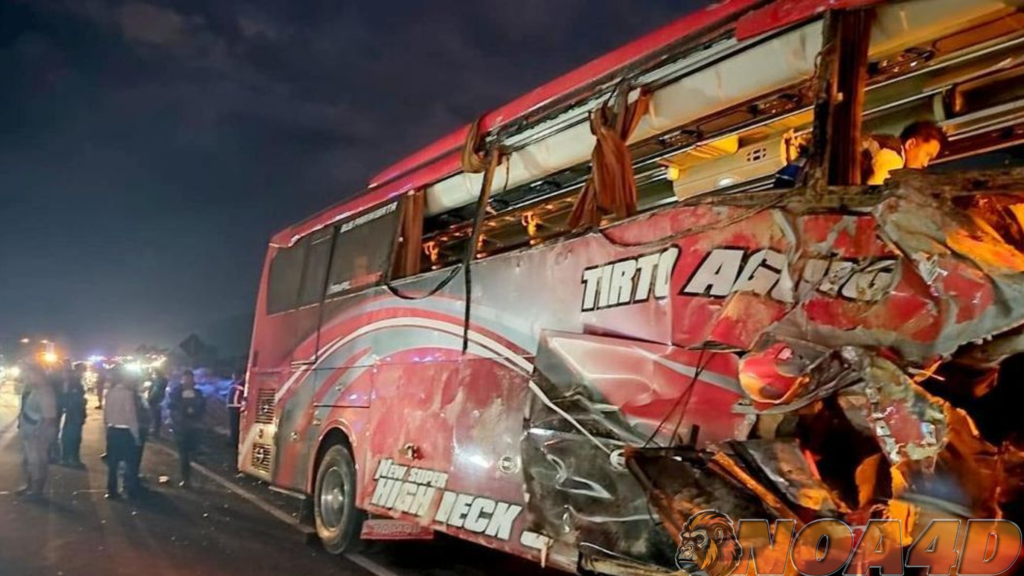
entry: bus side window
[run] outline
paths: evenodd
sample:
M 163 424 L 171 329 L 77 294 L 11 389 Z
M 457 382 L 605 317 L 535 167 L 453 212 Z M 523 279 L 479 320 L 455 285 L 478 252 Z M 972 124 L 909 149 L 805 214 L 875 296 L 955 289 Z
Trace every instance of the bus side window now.
M 578 193 L 578 189 L 563 194 L 489 216 L 484 220 L 477 249 L 477 258 L 485 258 L 518 249 L 541 244 L 546 241 L 560 237 L 570 232 L 568 220 Z
M 475 204 L 426 218 L 423 225 L 424 230 L 420 247 L 423 255 L 420 261 L 420 272 L 425 272 L 438 270 L 458 264 L 464 257 L 465 245 L 472 233 L 472 221 L 474 217 Z
M 370 287 L 381 283 L 391 263 L 392 248 L 395 241 L 400 212 L 397 208 L 397 202 L 376 207 L 367 212 L 343 222 L 338 226 L 326 286 L 325 298 L 329 299 Z
M 330 254 L 332 235 L 331 228 L 314 233 L 310 237 L 307 259 L 302 276 L 302 283 L 299 290 L 298 307 L 318 304 L 321 300 L 324 290 L 324 283 L 327 275 L 328 261 Z
M 304 238 L 291 247 L 284 247 L 278 248 L 271 262 L 268 282 L 267 301 L 267 314 L 274 314 L 291 310 L 297 307 L 298 295 L 306 253 L 308 246 L 308 239 Z

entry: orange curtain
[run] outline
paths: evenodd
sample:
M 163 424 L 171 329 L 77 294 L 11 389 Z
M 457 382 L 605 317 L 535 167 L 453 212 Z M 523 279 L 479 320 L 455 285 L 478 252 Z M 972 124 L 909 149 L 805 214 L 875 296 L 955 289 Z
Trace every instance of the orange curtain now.
M 425 204 L 425 194 L 423 190 L 418 190 L 404 196 L 401 200 L 402 219 L 398 250 L 393 265 L 392 279 L 396 279 L 416 275 L 421 271 L 421 259 L 423 255 L 422 241 Z
M 570 227 L 574 229 L 582 227 L 597 227 L 600 223 L 602 214 L 613 214 L 620 219 L 636 214 L 637 192 L 631 158 L 627 145 L 627 141 L 649 108 L 650 94 L 643 91 L 633 103 L 628 103 L 629 86 L 621 83 L 610 100 L 591 113 L 590 123 L 596 142 L 592 155 L 592 172 L 575 204 L 569 220 Z

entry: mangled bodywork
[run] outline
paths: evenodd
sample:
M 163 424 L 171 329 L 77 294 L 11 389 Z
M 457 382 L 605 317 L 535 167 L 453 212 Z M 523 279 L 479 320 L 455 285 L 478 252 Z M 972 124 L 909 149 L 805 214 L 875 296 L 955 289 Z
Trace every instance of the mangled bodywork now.
M 1024 258 L 1018 199 L 1024 199 L 1024 171 L 949 176 L 898 175 L 883 189 L 783 190 L 693 198 L 589 232 L 473 262 L 471 285 L 462 269 L 431 272 L 287 314 L 258 319 L 254 347 L 274 370 L 253 372 L 249 386 L 258 401 L 240 452 L 249 472 L 288 489 L 312 494 L 318 453 L 340 433 L 349 439 L 357 465 L 359 507 L 564 568 L 618 574 L 674 571 L 680 528 L 694 512 L 713 507 L 735 518 L 790 518 L 802 523 L 833 516 L 858 524 L 871 517 L 898 517 L 911 532 L 935 514 L 986 517 L 1021 514 L 1019 384 L 1024 306 Z
M 707 199 L 605 231 L 608 239 L 638 256 L 638 265 L 619 265 L 632 254 L 617 255 L 609 271 L 582 277 L 585 333 L 544 331 L 538 346 L 523 454 L 532 529 L 579 547 L 581 567 L 619 572 L 671 570 L 681 524 L 694 512 L 715 507 L 737 518 L 845 518 L 858 523 L 873 517 L 899 518 L 910 535 L 933 513 L 964 517 L 1012 517 L 1019 512 L 1021 425 L 985 425 L 1014 413 L 1014 378 L 999 366 L 1021 351 L 1024 305 L 1024 170 L 942 177 L 903 173 L 881 190 L 851 187 L 831 195 L 802 191 Z M 671 279 L 659 305 L 671 323 L 645 335 L 607 330 L 631 308 L 642 317 L 652 304 L 635 296 L 644 281 L 642 255 L 673 253 Z

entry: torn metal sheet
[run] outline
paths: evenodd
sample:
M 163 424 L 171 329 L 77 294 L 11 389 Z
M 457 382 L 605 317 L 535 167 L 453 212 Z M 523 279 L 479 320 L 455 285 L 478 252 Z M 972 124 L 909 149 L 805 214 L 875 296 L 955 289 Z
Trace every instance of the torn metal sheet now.
M 745 413 L 772 414 L 793 412 L 857 382 L 862 378 L 860 366 L 865 360 L 857 349 L 849 347 L 830 349 L 810 343 L 768 333 L 762 338 L 752 350 L 740 360 L 740 383 L 754 406 L 739 405 L 735 411 Z
M 666 444 L 699 428 L 702 443 L 742 436 L 749 430 L 750 421 L 743 416 L 730 414 L 730 406 L 743 396 L 736 378 L 736 360 L 733 354 L 682 350 L 669 346 L 624 340 L 616 338 L 551 332 L 545 334 L 537 356 L 523 454 L 532 530 L 578 542 L 659 565 L 672 566 L 672 537 L 659 527 L 661 520 L 651 507 L 648 496 L 627 468 L 625 447 Z M 699 411 L 687 410 L 689 403 L 706 408 Z
M 730 443 L 730 448 L 742 460 L 748 463 L 748 468 L 760 471 L 765 479 L 769 483 L 792 504 L 801 508 L 815 511 L 818 515 L 834 517 L 850 511 L 841 500 L 837 499 L 813 469 L 807 454 L 797 441 L 793 439 L 781 440 L 752 440 Z
M 858 408 L 866 412 L 860 416 L 866 419 L 890 464 L 897 465 L 907 460 L 921 462 L 933 462 L 948 441 L 948 423 L 946 417 L 947 403 L 930 395 L 914 384 L 906 374 L 891 362 L 872 355 L 869 360 L 863 375 L 864 382 L 859 385 L 857 391 L 862 392 L 866 403 Z

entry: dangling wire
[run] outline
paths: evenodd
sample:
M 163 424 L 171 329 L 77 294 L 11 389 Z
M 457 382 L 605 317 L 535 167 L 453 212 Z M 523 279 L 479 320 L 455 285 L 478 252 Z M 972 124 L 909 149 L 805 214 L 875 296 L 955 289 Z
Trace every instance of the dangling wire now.
M 471 314 L 472 288 L 472 263 L 475 259 L 483 222 L 488 209 L 492 184 L 495 171 L 502 155 L 496 146 L 490 150 L 482 181 L 480 194 L 478 198 L 477 208 L 470 237 L 464 251 L 463 261 L 465 292 L 465 306 L 462 353 L 466 353 L 468 349 Z M 505 185 L 507 188 L 507 176 Z
M 403 300 L 408 300 L 412 301 L 425 299 L 436 294 L 445 288 L 456 277 L 458 273 L 463 267 L 461 262 L 450 268 L 448 274 L 442 278 L 440 282 L 426 292 L 421 294 L 406 294 L 396 287 L 390 281 L 384 285 L 393 295 Z
M 670 443 L 675 440 L 676 436 L 687 411 L 699 378 L 709 363 L 713 356 L 706 356 L 708 352 L 707 344 L 703 344 L 700 350 L 697 362 L 697 367 L 692 377 L 686 390 L 679 397 L 661 421 L 641 447 L 646 448 L 651 445 L 657 435 L 669 420 L 671 416 L 679 409 L 679 417 L 674 426 L 670 439 Z

